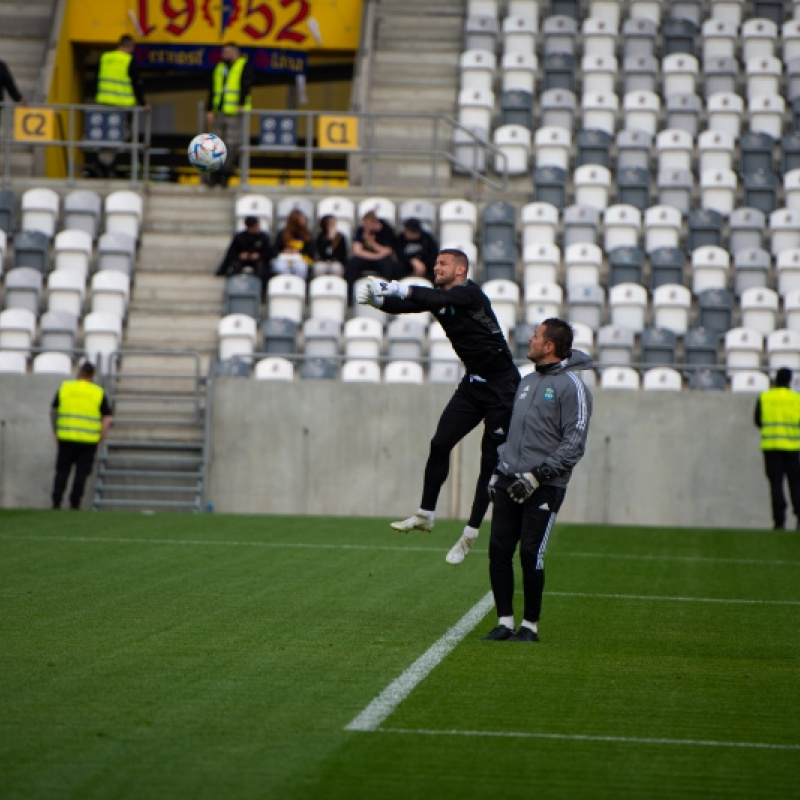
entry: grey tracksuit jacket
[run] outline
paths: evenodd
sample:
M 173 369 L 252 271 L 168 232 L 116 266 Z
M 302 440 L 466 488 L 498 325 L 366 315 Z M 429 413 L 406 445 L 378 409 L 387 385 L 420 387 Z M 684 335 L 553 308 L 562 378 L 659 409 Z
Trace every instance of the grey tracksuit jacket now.
M 592 408 L 592 396 L 575 370 L 589 369 L 592 365 L 591 357 L 574 349 L 569 359 L 538 369 L 522 379 L 515 398 L 507 439 L 498 449 L 498 471 L 508 476 L 531 471 L 546 464 L 554 476 L 543 481 L 547 485 L 566 487 L 574 467 L 584 454 Z

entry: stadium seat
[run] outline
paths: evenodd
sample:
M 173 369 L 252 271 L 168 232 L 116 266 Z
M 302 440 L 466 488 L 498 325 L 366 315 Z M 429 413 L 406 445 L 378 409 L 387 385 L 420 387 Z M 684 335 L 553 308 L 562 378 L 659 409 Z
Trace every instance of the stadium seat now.
M 567 171 L 561 168 L 550 166 L 536 168 L 533 175 L 534 191 L 534 198 L 537 203 L 547 203 L 554 206 L 559 210 L 565 208 L 567 204 Z
M 511 339 L 508 343 L 512 350 L 512 353 L 516 361 L 526 361 L 531 338 L 537 326 L 522 322 L 515 327 L 511 333 Z
M 645 257 L 644 251 L 638 247 L 626 247 L 616 247 L 606 254 L 609 266 L 608 285 L 610 287 L 625 283 L 643 284 L 643 272 Z
M 698 154 L 698 174 L 708 170 L 731 170 L 733 166 L 734 140 L 730 134 L 724 131 L 714 130 L 706 130 L 699 135 L 697 144 Z
M 657 32 L 661 16 L 661 3 L 656 0 L 636 0 L 631 3 L 629 17 L 622 24 L 623 50 L 623 58 L 654 55 Z M 646 6 L 652 9 L 652 14 L 647 16 L 638 16 Z
M 657 205 L 647 208 L 644 215 L 644 249 L 648 253 L 660 248 L 677 248 L 680 244 L 682 224 L 682 216 L 680 211 L 672 206 Z
M 785 101 L 781 95 L 757 95 L 748 100 L 748 111 L 750 131 L 766 133 L 774 139 L 780 139 L 783 133 L 783 119 L 785 115 Z
M 273 318 L 264 320 L 261 328 L 262 338 L 261 348 L 262 352 L 278 356 L 292 355 L 298 353 L 297 340 L 298 323 L 292 320 L 281 318 Z
M 483 282 L 500 279 L 512 281 L 516 281 L 516 269 L 517 255 L 515 245 L 502 240 L 485 243 L 482 248 L 483 266 Z
M 600 225 L 601 210 L 590 205 L 582 205 L 576 204 L 565 209 L 562 216 L 563 230 L 563 245 L 565 249 L 571 245 L 582 243 L 596 244 L 598 237 L 598 229 Z
M 315 216 L 315 206 L 312 200 L 306 197 L 286 197 L 278 200 L 275 209 L 275 225 L 274 230 L 278 231 L 282 230 L 288 217 L 292 211 L 297 210 L 301 211 L 306 217 L 310 226 L 314 224 Z
M 376 359 L 380 357 L 383 340 L 383 326 L 377 319 L 353 317 L 344 324 L 344 354 L 348 359 L 361 360 Z
M 581 106 L 582 119 L 584 128 L 594 130 L 602 130 L 611 136 L 615 133 L 619 111 L 619 100 L 616 94 L 604 92 L 583 92 Z
M 686 332 L 688 328 L 689 315 L 691 307 L 691 294 L 684 286 L 673 284 L 664 284 L 654 289 L 653 296 L 653 327 L 666 328 L 680 335 Z
M 754 287 L 762 288 L 769 285 L 771 266 L 770 254 L 766 250 L 759 248 L 747 248 L 736 251 L 734 255 L 734 292 L 738 296 L 746 289 Z M 781 296 L 785 294 L 780 288 L 781 273 L 779 268 L 778 272 L 779 292 Z
M 594 330 L 590 327 L 580 322 L 570 323 L 573 329 L 573 348 L 581 351 L 592 357 L 594 352 L 594 341 L 595 337 Z
M 577 22 L 575 18 L 557 13 L 551 7 L 552 14 L 543 20 L 541 30 L 543 42 L 543 52 L 545 56 L 552 53 L 566 53 L 575 56 L 577 28 Z
M 701 247 L 708 246 L 722 247 L 723 241 L 723 230 L 724 218 L 720 213 L 711 209 L 694 209 L 688 215 L 688 226 L 687 249 L 689 253 Z
M 735 140 L 739 138 L 741 131 L 741 120 L 744 113 L 744 101 L 740 96 L 734 93 L 715 93 L 708 98 L 707 109 L 707 129 L 722 132 L 732 136 Z
M 497 18 L 493 15 L 477 15 L 466 18 L 464 26 L 464 40 L 466 50 L 476 50 L 494 53 L 499 35 L 499 27 Z
M 47 351 L 58 351 L 70 353 L 76 348 L 77 332 L 77 317 L 68 312 L 60 311 L 46 311 L 40 319 L 40 348 Z
M 499 201 L 487 204 L 481 214 L 481 226 L 480 241 L 484 247 L 489 243 L 501 241 L 512 246 L 516 244 L 516 208 L 512 204 Z
M 72 361 L 69 355 L 59 352 L 43 352 L 34 357 L 32 364 L 32 372 L 35 374 L 56 374 L 65 376 L 69 376 L 72 371 Z
M 46 275 L 49 268 L 49 254 L 50 240 L 46 234 L 39 230 L 21 230 L 14 236 L 14 267 L 31 267 Z
M 245 218 L 249 216 L 258 218 L 261 228 L 264 232 L 269 233 L 273 230 L 273 204 L 270 198 L 262 194 L 248 194 L 237 198 L 235 206 L 235 224 L 237 232 L 245 229 Z
M 431 361 L 459 362 L 459 359 L 448 338 L 438 321 L 433 321 L 428 329 L 429 349 L 429 357 Z
M 659 287 L 668 284 L 676 284 L 680 285 L 684 284 L 685 261 L 685 251 L 677 247 L 660 247 L 647 254 L 650 262 L 650 286 L 653 291 Z
M 436 361 L 430 364 L 429 375 L 429 382 L 433 384 L 445 384 L 454 385 L 458 383 L 463 376 L 464 370 L 460 362 Z
M 699 130 L 700 118 L 702 111 L 702 102 L 698 95 L 690 93 L 671 94 L 665 98 L 666 120 L 666 127 L 670 129 L 676 128 L 687 131 L 694 137 L 698 136 Z
M 70 192 L 65 196 L 63 206 L 63 225 L 65 230 L 79 230 L 88 234 L 91 242 L 95 240 L 99 234 L 102 200 L 96 192 L 88 190 L 75 190 Z
M 384 197 L 367 197 L 358 203 L 357 210 L 358 219 L 362 219 L 370 211 L 376 214 L 379 218 L 387 221 L 393 227 L 397 224 L 396 213 L 396 205 L 394 201 Z
M 424 380 L 424 374 L 422 365 L 416 362 L 399 360 L 387 363 L 384 370 L 384 382 L 389 383 L 423 384 Z
M 686 331 L 684 335 L 684 364 L 692 366 L 703 365 L 716 365 L 718 360 L 718 352 L 720 337 L 719 332 L 710 330 L 697 326 Z
M 12 308 L 0 312 L 0 350 L 16 350 L 23 351 L 28 357 L 33 341 L 36 328 L 36 317 L 30 310 L 21 308 Z
M 612 58 L 615 56 L 618 27 L 607 19 L 590 16 L 583 20 L 581 30 L 583 45 L 583 52 L 589 56 L 599 56 Z
M 713 58 L 736 58 L 738 29 L 736 25 L 725 19 L 708 18 L 702 23 L 702 54 L 704 63 Z
M 472 128 L 487 131 L 491 130 L 492 115 L 495 102 L 494 92 L 488 90 L 468 88 L 460 91 L 458 97 L 458 123 L 465 128 Z
M 55 236 L 54 245 L 54 270 L 73 270 L 82 275 L 85 281 L 89 273 L 92 255 L 92 237 L 86 230 L 69 229 L 60 232 Z
M 10 190 L 0 188 L 0 230 L 9 235 L 13 234 L 15 227 L 15 216 L 16 198 L 14 193 Z
M 704 391 L 723 391 L 726 387 L 726 383 L 725 376 L 719 371 L 706 368 L 697 370 L 691 371 L 689 377 L 689 388 Z
M 461 54 L 459 61 L 460 73 L 460 89 L 473 89 L 492 92 L 496 69 L 496 58 L 493 51 L 489 51 L 478 49 L 468 49 Z
M 781 171 L 784 175 L 789 172 L 796 169 L 800 169 L 800 131 L 792 131 L 784 136 L 781 141 L 779 147 L 779 152 L 782 158 Z M 798 60 L 798 75 L 800 80 L 800 60 Z M 800 97 L 800 89 L 797 96 Z
M 697 58 L 687 53 L 674 53 L 664 57 L 661 64 L 662 82 L 662 93 L 665 98 L 679 94 L 695 94 L 697 87 L 697 78 L 699 70 L 699 64 Z
M 416 199 L 402 201 L 398 208 L 398 219 L 401 223 L 410 218 L 415 218 L 419 220 L 423 228 L 429 232 L 435 233 L 437 226 L 437 212 L 436 207 L 430 200 Z
M 112 374 L 114 370 L 113 354 L 118 351 L 122 340 L 122 319 L 115 314 L 103 312 L 93 312 L 86 315 L 83 322 L 84 334 L 84 350 L 87 358 L 95 364 L 100 374 Z
M 258 321 L 260 316 L 261 280 L 254 275 L 242 273 L 228 277 L 225 284 L 225 315 L 238 313 L 247 315 Z
M 759 394 L 770 389 L 770 382 L 769 378 L 765 373 L 755 370 L 744 370 L 735 372 L 731 377 L 731 391 L 735 393 L 750 393 Z
M 783 208 L 771 212 L 769 218 L 769 228 L 771 232 L 770 249 L 773 256 L 777 256 L 782 250 L 800 248 L 800 213 Z
M 775 140 L 767 134 L 748 131 L 741 136 L 739 140 L 740 155 L 739 164 L 739 172 L 743 174 L 756 172 L 760 170 L 769 173 L 774 172 L 774 148 Z
M 122 319 L 126 319 L 130 289 L 130 281 L 127 275 L 121 272 L 112 270 L 95 273 L 92 279 L 90 290 L 91 312 L 104 312 L 116 314 Z
M 466 126 L 465 129 L 456 129 L 453 134 L 453 151 L 454 159 L 452 167 L 454 173 L 469 174 L 473 172 L 485 173 L 487 169 L 487 151 L 486 144 L 489 140 L 489 129 L 476 126 Z
M 544 126 L 537 129 L 534 139 L 535 151 L 535 162 L 537 168 L 550 167 L 556 167 L 566 171 L 569 167 L 571 144 L 571 133 L 564 127 Z
M 626 390 L 639 390 L 640 386 L 640 378 L 638 372 L 630 367 L 620 366 L 616 366 L 603 369 L 601 375 L 601 389 Z
M 509 175 L 523 175 L 529 173 L 529 165 L 531 145 L 531 132 L 526 126 L 510 124 L 512 125 L 502 125 L 494 130 L 493 143 L 502 155 L 495 155 L 494 167 L 495 171 L 501 174 L 505 173 Z
M 741 38 L 742 60 L 745 65 L 750 59 L 770 57 L 774 55 L 777 47 L 778 33 L 778 26 L 773 22 L 763 19 L 747 19 L 742 24 L 740 34 Z
M 558 283 L 559 266 L 561 262 L 561 253 L 559 248 L 551 244 L 544 244 L 540 245 L 530 244 L 523 249 L 523 283 L 526 287 L 529 283 Z
M 21 230 L 28 231 L 38 231 L 44 234 L 48 239 L 52 239 L 56 231 L 59 217 L 60 199 L 56 192 L 48 188 L 33 188 L 23 192 L 21 199 Z
M 615 92 L 616 77 L 618 73 L 619 66 L 614 55 L 591 55 L 585 54 L 581 62 L 581 68 L 583 79 L 583 93 L 602 93 L 607 94 Z
M 735 172 L 731 170 L 709 170 L 703 172 L 700 177 L 701 208 L 712 210 L 723 216 L 727 216 L 733 211 L 736 199 L 738 180 Z
M 27 309 L 38 317 L 41 303 L 43 280 L 41 272 L 30 267 L 19 267 L 10 270 L 5 276 L 4 299 L 4 308 L 8 309 L 17 308 Z
M 741 327 L 756 331 L 765 336 L 776 329 L 779 304 L 778 293 L 768 288 L 752 288 L 744 290 L 740 297 L 741 319 Z
M 800 332 L 786 328 L 773 331 L 767 337 L 766 346 L 769 370 L 773 372 L 782 367 L 787 367 L 795 371 L 800 369 Z
M 671 368 L 662 366 L 653 368 L 646 371 L 643 376 L 642 387 L 645 391 L 682 391 L 682 378 L 679 372 Z
M 634 331 L 627 328 L 611 325 L 599 328 L 596 338 L 596 344 L 599 364 L 607 364 L 622 365 L 631 363 L 633 358 L 634 338 Z
M 490 301 L 496 317 L 506 337 L 510 331 L 516 326 L 520 295 L 518 284 L 508 280 L 492 280 L 483 284 L 482 289 Z
M 338 230 L 351 241 L 356 228 L 355 209 L 353 201 L 345 197 L 332 196 L 321 199 L 317 205 L 316 214 L 318 220 L 324 216 L 329 215 L 335 216 Z
M 552 317 L 560 317 L 563 301 L 563 290 L 560 285 L 553 283 L 533 283 L 525 285 L 524 295 L 525 305 L 525 322 L 529 325 L 535 326 L 539 324 L 545 319 Z
M 534 119 L 533 115 L 534 103 L 533 89 L 535 68 L 529 72 L 521 69 L 504 69 L 503 76 L 503 90 L 500 101 L 501 111 L 501 125 L 510 124 L 521 125 L 533 132 L 534 127 Z M 511 57 L 515 62 L 527 58 L 518 54 Z M 524 81 L 518 76 L 530 74 L 529 81 Z M 535 61 L 535 55 L 531 57 Z M 507 63 L 504 57 L 504 65 Z
M 541 125 L 545 127 L 561 127 L 572 133 L 577 109 L 577 101 L 574 93 L 567 89 L 548 89 L 542 93 L 540 102 L 541 120 Z
M 502 22 L 502 30 L 505 53 L 519 53 L 524 54 L 535 53 L 538 30 L 538 21 L 533 15 L 513 15 L 509 14 Z
M 604 249 L 607 254 L 618 248 L 631 247 L 638 247 L 642 224 L 641 213 L 636 207 L 625 205 L 615 205 L 607 207 L 603 215 L 604 229 Z
M 697 297 L 698 317 L 698 322 L 700 326 L 707 330 L 723 333 L 732 327 L 734 300 L 734 295 L 725 288 L 709 288 L 699 293 Z
M 341 326 L 337 321 L 323 318 L 319 319 L 313 317 L 305 320 L 303 324 L 303 352 L 307 357 L 324 358 L 335 358 L 339 352 Z
M 698 27 L 690 20 L 670 18 L 664 21 L 661 29 L 663 42 L 662 51 L 665 56 L 675 53 L 684 53 L 695 56 L 695 41 Z
M 677 338 L 674 332 L 666 329 L 658 328 L 646 328 L 641 333 L 641 361 L 645 364 L 670 365 L 676 361 L 676 352 Z
M 728 252 L 720 247 L 706 246 L 693 250 L 691 263 L 692 271 L 692 291 L 694 295 L 698 295 L 707 289 L 723 289 L 727 287 L 730 267 L 730 258 Z
M 692 137 L 684 130 L 673 129 L 660 131 L 656 137 L 656 146 L 658 154 L 658 162 L 659 170 L 691 170 L 694 150 L 694 143 Z
M 106 232 L 100 236 L 98 242 L 98 254 L 97 269 L 101 271 L 112 269 L 120 270 L 132 277 L 134 271 L 135 241 L 130 235 L 123 233 Z
M 745 62 L 746 78 L 746 95 L 749 100 L 761 95 L 778 95 L 781 90 L 781 82 L 783 69 L 781 60 L 775 57 L 754 57 Z
M 340 377 L 343 382 L 378 383 L 381 381 L 381 368 L 377 361 L 365 359 L 353 359 L 347 361 L 343 364 Z
M 417 319 L 400 316 L 392 319 L 387 326 L 386 332 L 387 356 L 391 359 L 398 360 L 421 361 L 424 353 L 425 335 L 425 325 Z
M 745 207 L 735 209 L 729 217 L 729 239 L 728 246 L 731 253 L 736 254 L 741 250 L 747 250 L 763 247 L 764 239 L 764 232 L 766 228 L 766 215 L 759 209 Z
M 659 63 L 652 54 L 627 55 L 623 61 L 622 69 L 623 73 L 623 114 L 627 107 L 636 114 L 636 105 L 640 106 L 643 112 L 647 112 L 647 106 L 653 107 L 654 102 L 660 107 L 660 99 L 656 93 L 658 86 Z M 647 132 L 652 132 L 652 117 L 649 113 L 645 119 Z M 646 93 L 645 98 L 636 98 L 636 93 Z M 631 125 L 631 129 L 636 129 L 635 125 Z
M 661 102 L 658 96 L 653 91 L 639 90 L 627 91 L 623 98 L 623 108 L 624 130 L 631 132 L 639 132 L 650 139 L 656 134 L 661 106 Z
M 290 381 L 294 380 L 294 368 L 291 361 L 277 356 L 264 358 L 259 360 L 255 365 L 253 373 L 253 377 L 258 380 L 271 380 Z
M 344 323 L 347 309 L 347 282 L 342 278 L 331 274 L 314 278 L 308 283 L 309 307 L 309 317 L 317 319 L 328 319 L 336 321 L 340 325 Z
M 285 274 L 272 277 L 267 284 L 267 299 L 268 317 L 273 318 L 280 317 L 293 320 L 299 325 L 303 322 L 306 293 L 306 281 L 297 275 Z
M 573 175 L 573 186 L 576 205 L 595 209 L 599 212 L 604 211 L 608 205 L 611 182 L 611 173 L 607 168 L 593 164 L 577 167 Z
M 618 190 L 617 203 L 632 205 L 642 211 L 650 206 L 650 170 L 643 167 L 627 167 L 617 171 L 616 179 Z
M 578 167 L 590 164 L 595 164 L 606 168 L 610 168 L 611 159 L 610 154 L 610 149 L 613 138 L 606 131 L 581 129 L 578 133 L 575 141 L 577 149 L 574 166 Z
M 0 373 L 23 374 L 27 373 L 27 355 L 21 352 L 7 351 L 0 350 Z
M 250 378 L 251 370 L 252 365 L 249 357 L 244 358 L 236 356 L 234 358 L 216 362 L 214 374 L 216 378 Z
M 658 204 L 675 207 L 684 215 L 688 214 L 692 206 L 694 190 L 694 180 L 692 172 L 688 170 L 661 170 L 657 176 Z
M 124 234 L 130 237 L 135 241 L 139 239 L 143 214 L 143 201 L 140 195 L 131 191 L 124 190 L 113 192 L 106 196 L 104 205 L 105 217 L 105 233 Z
M 48 290 L 48 300 L 47 305 L 48 311 L 61 311 L 69 313 L 76 319 L 82 316 L 85 291 L 85 280 L 79 273 L 68 270 L 56 270 L 49 275 L 47 284 Z
M 596 245 L 585 243 L 571 245 L 565 249 L 564 254 L 566 285 L 568 292 L 573 286 L 584 285 L 599 285 L 603 258 L 602 250 Z
M 625 170 L 632 169 L 640 169 L 647 170 L 648 180 L 651 160 L 652 136 L 644 131 L 623 129 L 616 135 L 617 167 L 618 175 Z M 643 209 L 647 206 L 642 207 L 637 204 L 637 208 Z
M 476 205 L 466 200 L 450 200 L 442 203 L 439 210 L 440 238 L 442 242 L 451 241 L 458 241 L 473 242 L 475 238 L 475 230 L 477 226 L 478 217 Z
M 616 285 L 610 289 L 609 294 L 610 324 L 617 327 L 625 327 L 637 332 L 644 330 L 646 323 L 648 301 L 646 289 L 639 284 L 627 283 Z
M 523 250 L 534 245 L 554 245 L 556 241 L 556 235 L 559 223 L 559 213 L 558 208 L 547 203 L 531 203 L 524 205 L 521 211 L 522 238 Z
M 4 264 L 6 256 L 7 250 L 7 236 L 6 232 L 0 229 L 0 276 L 2 276 L 4 269 Z
M 724 341 L 725 345 L 726 362 L 729 376 L 733 374 L 739 369 L 758 370 L 760 367 L 764 344 L 762 334 L 758 331 L 741 327 L 732 329 L 726 333 Z
M 237 356 L 250 356 L 255 350 L 257 331 L 256 320 L 249 315 L 237 313 L 228 315 L 222 318 L 218 325 L 218 357 L 221 362 Z M 88 320 L 91 315 L 86 315 Z
M 567 304 L 567 319 L 570 324 L 580 323 L 588 327 L 593 331 L 597 330 L 604 324 L 605 292 L 602 287 L 595 285 L 586 286 L 574 286 L 569 290 Z
M 800 249 L 782 250 L 777 256 L 776 260 L 777 280 L 777 288 L 779 295 L 784 296 L 793 291 L 800 290 Z
M 711 16 L 715 19 L 720 19 L 729 22 L 739 28 L 742 19 L 744 6 L 744 0 L 711 0 Z
M 800 290 L 793 290 L 783 296 L 784 322 L 784 327 L 794 330 L 800 331 Z

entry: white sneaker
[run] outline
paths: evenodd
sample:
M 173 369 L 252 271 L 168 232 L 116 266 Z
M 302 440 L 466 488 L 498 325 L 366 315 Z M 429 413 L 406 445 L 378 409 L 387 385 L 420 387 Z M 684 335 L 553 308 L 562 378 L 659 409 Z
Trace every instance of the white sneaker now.
M 462 535 L 446 556 L 446 562 L 452 565 L 457 565 L 463 562 L 473 546 L 477 538 Z
M 415 514 L 404 520 L 391 523 L 391 527 L 395 530 L 401 532 L 408 532 L 412 530 L 419 530 L 425 533 L 431 532 L 434 526 L 434 521 L 427 517 L 417 514 Z

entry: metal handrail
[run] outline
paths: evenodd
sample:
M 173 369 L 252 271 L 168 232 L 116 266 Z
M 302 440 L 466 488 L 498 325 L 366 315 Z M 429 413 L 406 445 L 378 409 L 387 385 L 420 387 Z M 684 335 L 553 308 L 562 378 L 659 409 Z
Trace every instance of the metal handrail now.
M 66 150 L 67 175 L 66 183 L 71 186 L 75 184 L 76 170 L 75 150 L 91 151 L 105 148 L 131 153 L 131 166 L 130 185 L 139 186 L 139 165 L 142 164 L 141 181 L 145 183 L 149 180 L 149 162 L 152 133 L 152 117 L 142 106 L 118 107 L 94 104 L 38 104 L 36 107 L 67 113 L 67 130 L 65 138 L 48 140 L 16 140 L 13 136 L 12 125 L 14 102 L 1 102 L 0 108 L 2 124 L 0 132 L 0 142 L 4 159 L 3 181 L 7 184 L 11 181 L 11 150 L 45 147 L 59 147 Z M 131 139 L 125 141 L 91 140 L 76 137 L 77 125 L 76 114 L 97 111 L 109 112 L 114 110 L 132 115 Z M 142 142 L 138 140 L 143 133 Z

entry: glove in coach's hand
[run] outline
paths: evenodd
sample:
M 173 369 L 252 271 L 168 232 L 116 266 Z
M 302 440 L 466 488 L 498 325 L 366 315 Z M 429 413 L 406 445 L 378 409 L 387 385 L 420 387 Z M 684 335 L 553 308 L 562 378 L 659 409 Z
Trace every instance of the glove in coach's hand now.
M 525 502 L 535 491 L 539 484 L 535 476 L 529 472 L 516 474 L 517 479 L 506 489 L 512 500 L 521 504 Z

